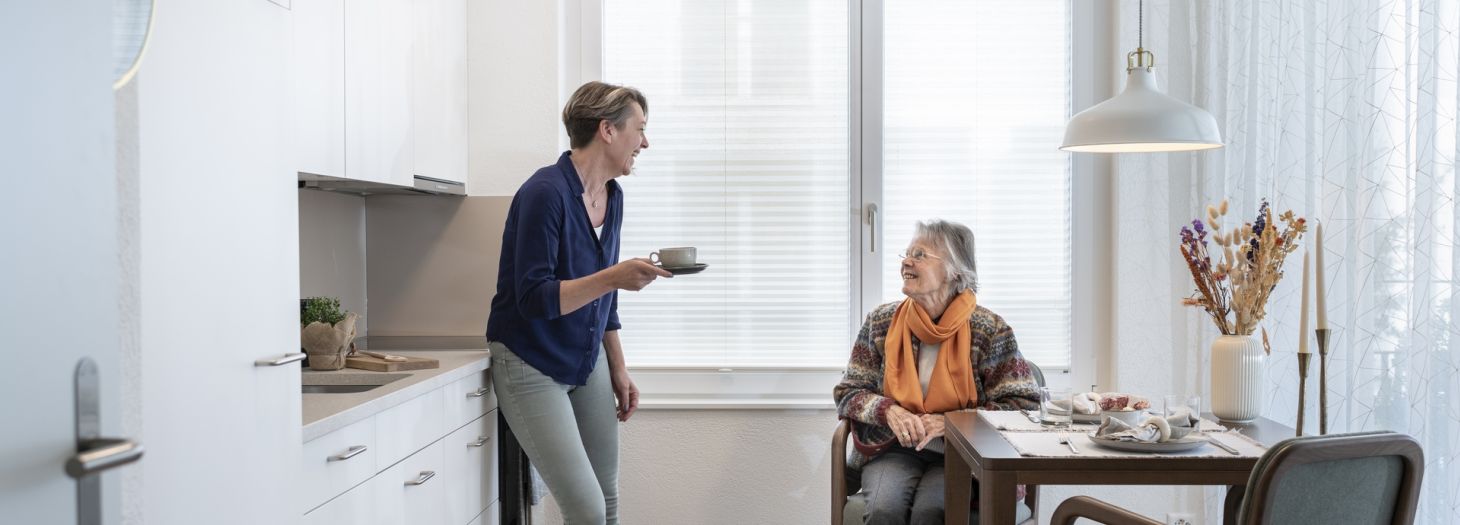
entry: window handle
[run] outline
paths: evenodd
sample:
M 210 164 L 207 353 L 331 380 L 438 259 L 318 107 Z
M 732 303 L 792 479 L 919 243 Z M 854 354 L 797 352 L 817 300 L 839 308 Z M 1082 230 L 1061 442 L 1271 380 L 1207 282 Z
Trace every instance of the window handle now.
M 870 225 L 870 234 L 869 253 L 876 253 L 877 227 L 879 209 L 877 203 L 867 203 L 865 207 L 865 219 L 867 224 Z

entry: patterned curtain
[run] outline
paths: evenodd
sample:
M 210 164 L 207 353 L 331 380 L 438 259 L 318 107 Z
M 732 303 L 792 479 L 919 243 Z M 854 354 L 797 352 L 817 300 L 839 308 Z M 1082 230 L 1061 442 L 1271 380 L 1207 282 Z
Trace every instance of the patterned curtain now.
M 1193 289 L 1176 250 L 1176 228 L 1203 214 L 1205 204 L 1230 199 L 1233 215 L 1251 222 L 1261 201 L 1324 222 L 1331 352 L 1328 370 L 1329 433 L 1383 429 L 1408 433 L 1423 443 L 1426 462 L 1419 523 L 1460 523 L 1460 469 L 1454 464 L 1460 445 L 1460 341 L 1455 337 L 1460 304 L 1457 181 L 1457 72 L 1460 68 L 1460 0 L 1164 0 L 1145 3 L 1145 47 L 1155 52 L 1163 91 L 1212 111 L 1219 121 L 1228 147 L 1207 154 L 1125 155 L 1116 159 L 1117 295 L 1117 361 L 1112 368 L 1122 387 L 1174 392 L 1206 381 L 1209 345 L 1217 333 L 1209 319 L 1171 304 Z M 1301 257 L 1295 254 L 1268 306 L 1266 329 L 1273 336 L 1265 417 L 1291 425 L 1296 424 L 1297 389 L 1296 352 Z M 1119 0 L 1120 48 L 1135 49 L 1137 1 Z M 1316 360 L 1310 372 L 1307 434 L 1317 433 Z M 1171 371 L 1171 379 L 1151 378 L 1151 363 Z

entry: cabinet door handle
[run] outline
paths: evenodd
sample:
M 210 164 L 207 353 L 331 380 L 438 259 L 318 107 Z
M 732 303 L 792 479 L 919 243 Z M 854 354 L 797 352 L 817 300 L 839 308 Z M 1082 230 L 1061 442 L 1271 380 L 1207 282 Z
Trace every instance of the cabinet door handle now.
M 486 394 L 490 392 L 490 388 L 485 386 L 480 388 L 473 392 L 467 394 L 467 398 L 477 398 L 485 396 Z
M 255 366 L 279 366 L 300 361 L 306 357 L 306 353 L 290 353 L 274 359 L 264 359 L 256 360 Z
M 491 439 L 487 436 L 481 436 L 474 442 L 466 444 L 469 447 L 482 447 Z
M 425 483 L 437 474 L 433 471 L 422 471 L 417 479 L 404 482 L 406 486 L 414 486 L 421 485 Z
M 348 448 L 346 452 L 328 457 L 327 461 L 331 462 L 334 461 L 343 461 L 354 457 L 366 451 L 368 447 L 364 445 L 360 445 L 358 446 L 352 446 Z

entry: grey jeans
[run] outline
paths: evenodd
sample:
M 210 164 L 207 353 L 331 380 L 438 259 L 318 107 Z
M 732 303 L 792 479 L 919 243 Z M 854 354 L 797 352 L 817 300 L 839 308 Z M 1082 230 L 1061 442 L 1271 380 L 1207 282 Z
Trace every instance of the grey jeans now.
M 500 408 L 511 430 L 543 478 L 559 507 L 565 525 L 618 523 L 619 430 L 614 396 L 605 355 L 601 350 L 595 367 L 584 386 L 565 385 L 557 382 L 520 359 L 501 343 L 491 342 L 492 377 Z
M 867 494 L 866 512 L 863 522 L 870 525 L 907 524 L 941 524 L 945 521 L 944 504 L 944 459 L 943 454 L 927 450 L 917 451 L 895 445 L 888 450 L 874 458 L 863 467 L 861 476 L 863 489 Z

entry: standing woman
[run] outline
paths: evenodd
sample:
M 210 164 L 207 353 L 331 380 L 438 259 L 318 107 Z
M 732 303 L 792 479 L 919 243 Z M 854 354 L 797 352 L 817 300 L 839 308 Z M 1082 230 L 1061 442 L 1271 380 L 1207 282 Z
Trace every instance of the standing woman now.
M 512 202 L 504 230 L 496 294 L 493 299 L 486 333 L 492 353 L 492 378 L 504 418 L 551 491 L 567 524 L 617 524 L 618 478 L 618 421 L 628 421 L 638 406 L 638 391 L 627 371 L 618 333 L 617 290 L 640 290 L 659 277 L 672 276 L 643 258 L 618 262 L 624 197 L 615 178 L 631 174 L 635 156 L 649 145 L 645 135 L 647 100 L 637 89 L 599 82 L 582 85 L 564 106 L 563 119 L 572 147 L 553 164 L 540 169 L 520 187 Z

